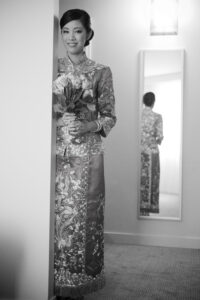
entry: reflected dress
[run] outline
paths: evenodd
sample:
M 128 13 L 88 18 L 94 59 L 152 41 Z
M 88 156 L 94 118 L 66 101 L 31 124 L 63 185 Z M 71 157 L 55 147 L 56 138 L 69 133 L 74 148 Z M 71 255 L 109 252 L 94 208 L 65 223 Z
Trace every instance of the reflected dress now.
M 83 121 L 92 121 L 97 120 L 101 126 L 100 132 L 91 132 L 83 135 L 77 138 L 71 138 L 67 130 L 67 126 L 62 119 L 64 120 L 64 113 L 56 113 L 57 124 L 56 159 L 56 189 L 55 212 L 55 236 L 54 259 L 54 285 L 55 295 L 64 296 L 78 297 L 91 292 L 96 291 L 104 286 L 105 282 L 104 267 L 104 213 L 105 197 L 104 174 L 103 156 L 104 152 L 101 136 L 106 137 L 115 124 L 116 120 L 114 106 L 115 100 L 113 90 L 112 75 L 109 67 L 97 63 L 89 59 L 84 55 L 82 60 L 77 66 L 67 57 L 58 60 L 58 78 L 53 82 L 54 102 L 54 108 L 58 104 L 62 106 L 64 112 L 67 105 L 67 96 L 72 98 L 68 102 L 68 106 L 73 115 L 79 120 Z
M 163 138 L 163 123 L 161 115 L 152 111 L 151 107 L 145 107 L 142 112 L 141 123 L 141 171 L 140 194 L 140 215 L 149 215 L 149 213 L 159 213 L 159 194 L 160 172 L 160 164 L 159 149 L 158 144 L 160 144 Z

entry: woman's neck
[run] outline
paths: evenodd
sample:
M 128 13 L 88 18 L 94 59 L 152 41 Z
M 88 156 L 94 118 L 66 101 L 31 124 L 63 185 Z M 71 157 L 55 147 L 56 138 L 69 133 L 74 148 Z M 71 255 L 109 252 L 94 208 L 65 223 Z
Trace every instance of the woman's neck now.
M 85 53 L 84 51 L 79 54 L 69 54 L 67 51 L 67 55 L 72 63 L 76 65 L 80 64 L 81 62 L 85 60 Z

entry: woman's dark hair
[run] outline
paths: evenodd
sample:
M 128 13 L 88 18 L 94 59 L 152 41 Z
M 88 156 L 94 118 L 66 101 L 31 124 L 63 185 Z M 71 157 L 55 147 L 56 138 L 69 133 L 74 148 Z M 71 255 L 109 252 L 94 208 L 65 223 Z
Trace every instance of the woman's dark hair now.
M 154 102 L 155 104 L 155 94 L 152 92 L 148 92 L 144 94 L 143 98 L 143 102 L 146 106 L 150 107 L 153 106 Z
M 88 46 L 90 41 L 93 37 L 94 36 L 94 32 L 91 28 L 91 22 L 89 14 L 85 11 L 80 9 L 73 9 L 66 11 L 62 16 L 60 20 L 60 26 L 61 30 L 65 25 L 71 21 L 75 20 L 79 20 L 82 24 L 86 30 L 87 33 L 91 33 L 91 34 L 88 40 L 86 41 L 85 46 Z

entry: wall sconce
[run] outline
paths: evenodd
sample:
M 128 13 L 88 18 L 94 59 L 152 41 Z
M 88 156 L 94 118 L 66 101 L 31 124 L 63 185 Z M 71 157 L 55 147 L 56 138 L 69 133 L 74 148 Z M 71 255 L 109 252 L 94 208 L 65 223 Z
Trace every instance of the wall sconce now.
M 151 0 L 151 13 L 150 30 L 150 34 L 153 35 L 177 35 L 178 33 L 178 0 Z

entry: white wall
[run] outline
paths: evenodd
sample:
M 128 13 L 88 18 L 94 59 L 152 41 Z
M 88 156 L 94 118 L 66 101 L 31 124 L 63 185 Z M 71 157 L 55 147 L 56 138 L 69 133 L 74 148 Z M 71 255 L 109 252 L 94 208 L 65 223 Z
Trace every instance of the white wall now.
M 1 142 L 0 151 L 0 239 L 0 299 L 41 300 L 47 299 L 48 294 L 49 244 L 50 185 L 51 141 L 51 94 L 53 51 L 53 21 L 54 7 L 53 0 L 0 0 L 0 34 L 1 38 L 0 61 L 0 138 Z
M 149 36 L 149 10 L 150 0 L 100 0 L 61 0 L 60 5 L 61 13 L 70 8 L 82 8 L 88 11 L 92 17 L 95 31 L 92 49 L 93 58 L 97 61 L 109 65 L 113 73 L 118 121 L 116 126 L 110 134 L 106 141 L 106 155 L 105 159 L 106 177 L 106 207 L 105 230 L 108 234 L 106 238 L 112 241 L 190 247 L 200 247 L 200 237 L 199 214 L 200 209 L 199 192 L 200 164 L 200 143 L 198 132 L 200 125 L 199 111 L 200 107 L 199 97 L 200 91 L 200 86 L 198 81 L 200 64 L 200 44 L 199 40 L 200 28 L 200 2 L 196 0 L 189 1 L 185 0 L 179 1 L 179 36 Z M 138 183 L 138 131 L 139 109 L 139 61 L 138 54 L 141 49 L 176 49 L 184 48 L 186 53 L 185 62 L 184 107 L 184 119 L 183 130 L 184 134 L 183 149 L 183 183 L 182 222 L 152 220 L 138 220 L 137 215 Z M 60 55 L 64 54 L 63 48 L 60 46 Z

